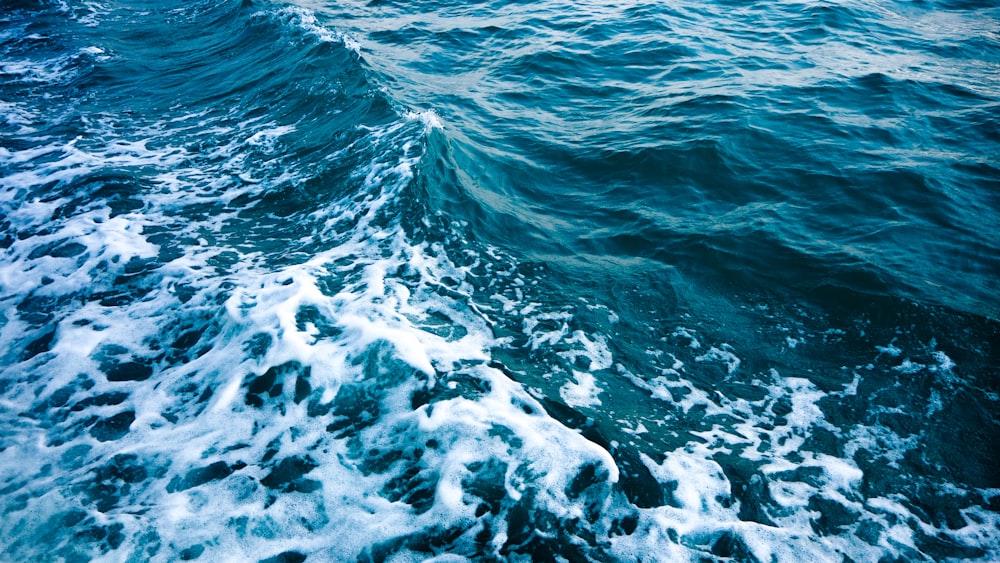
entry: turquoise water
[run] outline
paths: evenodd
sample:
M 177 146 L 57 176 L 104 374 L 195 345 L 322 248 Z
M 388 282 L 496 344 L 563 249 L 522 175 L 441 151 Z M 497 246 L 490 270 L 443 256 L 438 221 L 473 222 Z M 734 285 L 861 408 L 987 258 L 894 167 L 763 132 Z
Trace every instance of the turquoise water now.
M 569 3 L 303 2 L 5 2 L 0 15 L 0 560 L 541 561 L 994 561 L 1000 558 L 1000 379 L 998 369 L 1000 239 L 1000 8 L 977 2 Z

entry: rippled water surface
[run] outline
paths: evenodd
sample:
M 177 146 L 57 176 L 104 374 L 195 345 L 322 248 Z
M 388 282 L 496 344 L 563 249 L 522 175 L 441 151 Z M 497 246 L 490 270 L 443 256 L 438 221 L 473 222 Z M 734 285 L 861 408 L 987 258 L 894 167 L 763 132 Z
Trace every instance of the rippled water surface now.
M 987 2 L 469 2 L 61 2 L 22 0 L 0 6 L 0 560 L 535 561 L 994 561 L 1000 559 L 1000 298 L 1000 10 Z

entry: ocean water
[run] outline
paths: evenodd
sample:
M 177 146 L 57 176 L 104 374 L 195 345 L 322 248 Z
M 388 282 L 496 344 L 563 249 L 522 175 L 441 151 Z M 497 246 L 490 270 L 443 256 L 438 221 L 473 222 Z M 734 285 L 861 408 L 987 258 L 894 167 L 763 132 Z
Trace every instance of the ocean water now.
M 990 2 L 948 0 L 523 2 L 2 0 L 0 21 L 0 561 L 620 561 L 857 562 L 1000 561 L 1000 9 Z

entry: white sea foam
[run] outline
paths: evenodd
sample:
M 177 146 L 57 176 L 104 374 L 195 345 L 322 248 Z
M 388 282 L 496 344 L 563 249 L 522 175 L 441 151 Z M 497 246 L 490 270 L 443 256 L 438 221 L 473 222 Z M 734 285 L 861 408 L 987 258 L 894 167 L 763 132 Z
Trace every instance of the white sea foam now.
M 601 401 L 599 397 L 601 390 L 597 385 L 594 376 L 590 373 L 573 370 L 573 382 L 565 384 L 560 390 L 560 395 L 567 405 L 578 407 L 597 407 L 601 405 Z
M 598 466 L 606 487 L 617 479 L 617 469 L 609 454 L 541 413 L 542 406 L 497 370 L 483 366 L 492 339 L 482 317 L 433 291 L 439 277 L 459 272 L 437 248 L 408 242 L 400 227 L 371 226 L 412 177 L 413 156 L 394 162 L 375 162 L 359 177 L 369 196 L 329 215 L 354 214 L 358 227 L 343 243 L 310 256 L 307 261 L 271 271 L 259 268 L 253 254 L 239 257 L 220 279 L 210 264 L 224 249 L 205 247 L 206 238 L 219 240 L 232 215 L 210 216 L 180 226 L 174 236 L 200 242 L 157 268 L 149 292 L 141 299 L 103 308 L 94 303 L 62 311 L 56 338 L 44 362 L 50 384 L 40 391 L 48 397 L 83 373 L 95 384 L 90 393 L 128 390 L 124 403 L 99 410 L 103 417 L 131 411 L 128 432 L 112 441 L 92 441 L 87 434 L 55 448 L 38 449 L 30 439 L 5 449 L 0 469 L 9 480 L 18 455 L 47 460 L 82 442 L 90 448 L 80 467 L 95 468 L 113 455 L 139 456 L 147 471 L 160 471 L 168 489 L 145 485 L 117 501 L 143 507 L 143 517 L 129 516 L 126 504 L 113 517 L 129 537 L 122 549 L 141 553 L 144 523 L 156 522 L 156 536 L 178 550 L 200 543 L 218 558 L 235 558 L 295 547 L 336 558 L 353 557 L 376 542 L 430 529 L 443 522 L 474 524 L 474 508 L 462 483 L 473 477 L 469 465 L 502 459 L 507 495 L 516 500 L 530 491 L 535 504 L 565 519 L 580 518 L 582 509 L 564 497 L 575 467 Z M 103 167 L 159 169 L 153 189 L 145 191 L 142 211 L 112 216 L 99 204 L 89 212 L 67 218 L 49 234 L 23 239 L 9 248 L 3 265 L 4 295 L 27 296 L 47 278 L 57 279 L 44 289 L 53 295 L 97 289 L 126 273 L 125 265 L 161 255 L 165 249 L 145 234 L 190 202 L 216 192 L 218 183 L 186 150 L 167 145 L 153 151 L 146 140 L 110 142 L 105 149 L 69 147 L 48 149 L 60 159 L 4 179 L 7 188 L 26 191 L 45 182 L 71 182 Z M 247 387 L 266 370 L 293 365 L 310 366 L 310 384 L 322 390 L 315 404 L 329 403 L 345 386 L 362 385 L 383 390 L 370 428 L 355 435 L 371 448 L 398 448 L 393 435 L 439 441 L 441 448 L 425 448 L 419 478 L 430 488 L 431 510 L 415 517 L 409 505 L 370 495 L 391 485 L 393 473 L 358 471 L 367 463 L 363 456 L 310 420 L 306 403 L 283 405 L 278 413 L 248 408 Z M 156 384 L 105 381 L 97 358 L 110 349 L 128 350 L 121 359 L 152 357 L 161 330 L 190 314 L 208 314 L 216 326 L 209 349 L 184 363 L 151 366 Z M 423 377 L 432 389 L 438 373 L 462 368 L 488 384 L 489 393 L 476 399 L 457 397 L 412 410 L 409 395 Z M 276 470 L 259 461 L 277 443 L 277 460 L 305 469 L 294 487 L 321 487 L 315 494 L 281 493 L 271 499 L 259 484 Z M 11 201 L 11 221 L 24 228 L 43 223 L 65 200 L 42 201 L 23 198 Z M 290 130 L 262 125 L 238 142 L 271 151 Z M 465 333 L 447 339 L 420 326 L 435 311 L 444 311 Z M 32 255 L 33 248 L 67 239 L 81 245 L 82 259 Z M 338 274 L 344 260 L 360 275 L 341 291 L 329 295 L 320 289 L 320 279 Z M 372 145 L 411 134 L 404 121 L 370 133 Z M 7 350 L 22 337 L 24 322 L 9 319 L 0 333 Z M 574 340 L 594 365 L 602 366 L 601 346 L 579 334 Z M 38 513 L 57 514 L 63 501 L 51 494 L 28 502 Z M 13 515 L 0 532 L 40 529 L 44 522 Z M 412 368 L 413 373 L 367 373 L 381 366 L 360 359 L 375 352 L 374 361 Z M 388 273 L 404 264 L 424 280 L 414 286 Z M 206 410 L 184 396 L 192 389 L 214 390 Z M 290 180 L 280 176 L 238 189 L 247 195 Z M 263 338 L 271 343 L 262 355 L 246 356 L 247 343 Z M 220 144 L 221 170 L 233 165 L 234 145 Z M 233 476 L 213 479 L 198 476 L 211 467 Z M 298 315 L 310 308 L 320 312 L 316 320 L 302 323 Z M 195 290 L 186 303 L 179 302 L 178 284 Z M 516 439 L 491 437 L 491 428 L 506 428 Z M 219 295 L 226 295 L 222 317 L 211 311 Z M 320 322 L 333 322 L 340 336 L 333 338 Z M 30 162 L 33 156 L 9 154 L 10 161 Z M 43 430 L 25 431 L 22 435 L 45 439 Z M 92 518 L 107 520 L 101 511 L 89 511 Z M 469 362 L 482 366 L 471 371 L 460 366 Z M 285 395 L 295 381 L 281 382 Z M 94 274 L 110 263 L 111 273 Z M 69 474 L 86 481 L 86 472 Z
M 741 362 L 740 358 L 734 354 L 728 344 L 723 343 L 720 347 L 712 347 L 704 354 L 695 358 L 695 361 L 702 362 L 716 361 L 724 363 L 728 372 L 731 373 L 737 369 Z

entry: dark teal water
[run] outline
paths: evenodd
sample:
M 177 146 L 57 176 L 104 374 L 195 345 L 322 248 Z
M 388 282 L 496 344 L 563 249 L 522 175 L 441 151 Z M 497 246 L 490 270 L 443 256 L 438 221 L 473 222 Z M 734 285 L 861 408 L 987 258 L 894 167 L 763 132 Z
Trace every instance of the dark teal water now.
M 213 561 L 995 561 L 1000 559 L 1000 298 L 1000 10 L 988 3 L 939 1 L 526 3 L 268 2 L 7 2 L 0 7 L 0 560 Z

